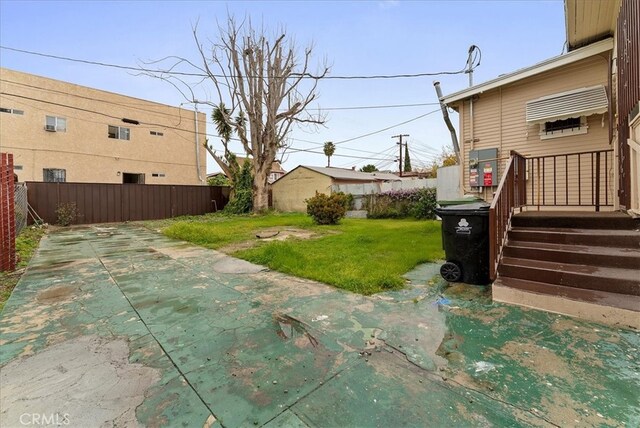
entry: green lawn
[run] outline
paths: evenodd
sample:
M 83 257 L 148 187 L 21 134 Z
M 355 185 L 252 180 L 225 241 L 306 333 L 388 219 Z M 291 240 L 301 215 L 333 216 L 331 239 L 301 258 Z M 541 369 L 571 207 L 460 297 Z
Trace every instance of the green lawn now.
M 273 270 L 326 283 L 358 293 L 371 294 L 385 290 L 401 288 L 404 283 L 402 275 L 421 263 L 443 259 L 440 234 L 440 223 L 435 221 L 351 219 L 343 219 L 338 226 L 316 226 L 305 214 L 271 214 L 263 216 L 245 216 L 239 217 L 205 216 L 163 223 L 165 235 L 211 248 L 227 250 L 236 257 L 267 266 Z M 311 231 L 317 235 L 311 239 L 288 239 L 284 241 L 256 242 L 255 234 L 261 230 L 277 227 L 291 227 Z M 236 249 L 230 244 L 236 244 L 251 240 L 255 245 L 247 249 Z
M 15 272 L 0 272 L 0 313 L 9 298 L 23 271 L 22 269 L 27 266 L 28 263 L 39 244 L 40 239 L 47 232 L 42 228 L 36 228 L 26 227 L 16 239 L 16 252 L 18 257 L 18 261 Z

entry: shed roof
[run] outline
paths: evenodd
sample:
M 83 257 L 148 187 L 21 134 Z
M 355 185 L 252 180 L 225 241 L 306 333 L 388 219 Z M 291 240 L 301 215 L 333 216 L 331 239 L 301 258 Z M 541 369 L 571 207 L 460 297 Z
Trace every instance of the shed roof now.
M 305 166 L 301 165 L 295 169 L 302 167 L 338 180 L 370 181 L 401 181 L 402 179 L 394 174 L 382 172 L 374 172 L 370 173 L 352 170 L 343 168 L 327 167 Z

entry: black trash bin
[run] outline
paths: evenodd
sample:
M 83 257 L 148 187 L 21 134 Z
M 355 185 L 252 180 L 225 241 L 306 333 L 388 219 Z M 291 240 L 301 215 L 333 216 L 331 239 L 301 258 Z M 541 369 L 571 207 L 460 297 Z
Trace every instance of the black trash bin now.
M 489 209 L 490 205 L 485 202 L 478 202 L 472 204 L 456 205 L 439 208 L 435 211 L 442 219 L 442 233 L 443 247 L 445 251 L 446 263 L 442 265 L 440 272 L 443 278 L 450 282 L 463 282 L 468 284 L 483 285 L 490 283 L 489 270 Z

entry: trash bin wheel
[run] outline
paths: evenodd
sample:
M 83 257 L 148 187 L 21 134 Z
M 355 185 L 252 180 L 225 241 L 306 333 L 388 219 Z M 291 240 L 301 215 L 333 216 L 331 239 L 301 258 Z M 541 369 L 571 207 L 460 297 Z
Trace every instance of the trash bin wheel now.
M 441 276 L 448 282 L 458 282 L 462 276 L 462 272 L 460 267 L 456 264 L 452 262 L 446 262 L 441 266 L 440 271 Z

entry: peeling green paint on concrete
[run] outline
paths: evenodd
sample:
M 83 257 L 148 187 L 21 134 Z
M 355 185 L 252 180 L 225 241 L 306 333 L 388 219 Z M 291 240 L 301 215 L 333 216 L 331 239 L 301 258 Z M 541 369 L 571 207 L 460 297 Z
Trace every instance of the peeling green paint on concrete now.
M 140 423 L 150 426 L 380 426 L 384 425 L 431 426 L 537 426 L 560 425 L 637 426 L 640 422 L 640 363 L 637 357 L 640 346 L 639 332 L 617 329 L 555 315 L 492 303 L 488 288 L 459 285 L 448 286 L 437 277 L 438 265 L 425 265 L 407 274 L 407 288 L 370 297 L 355 295 L 314 282 L 270 272 L 215 252 L 168 239 L 133 224 L 113 227 L 88 227 L 56 231 L 42 241 L 41 246 L 4 310 L 0 322 L 0 366 L 39 353 L 52 345 L 94 334 L 106 340 L 126 339 L 130 361 L 157 370 L 161 377 L 146 392 L 144 401 L 135 411 Z

